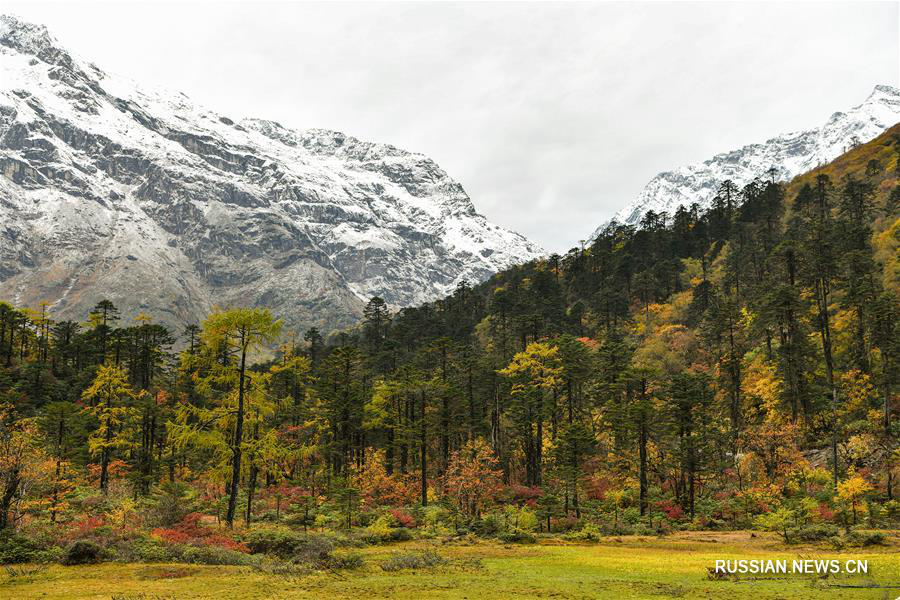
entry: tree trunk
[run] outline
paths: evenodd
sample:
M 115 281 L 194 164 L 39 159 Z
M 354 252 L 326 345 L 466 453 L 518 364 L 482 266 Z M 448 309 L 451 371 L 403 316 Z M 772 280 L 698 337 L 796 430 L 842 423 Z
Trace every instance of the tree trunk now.
M 645 404 L 646 400 L 646 381 L 641 381 L 641 405 L 639 411 L 639 420 L 638 424 L 639 432 L 639 482 L 640 516 L 646 515 L 648 486 L 647 477 L 647 444 L 648 440 L 646 408 Z
M 733 451 L 736 455 L 736 449 L 737 439 L 740 429 L 741 405 L 740 384 L 741 386 L 740 359 L 737 355 L 734 338 L 734 323 L 729 315 L 729 367 L 731 383 L 731 404 L 730 419 L 731 419 Z
M 450 418 L 449 399 L 447 391 L 442 391 L 441 418 L 441 434 L 440 438 L 441 454 L 440 473 L 443 474 L 446 470 L 449 464 L 449 434 Z
M 891 432 L 892 400 L 892 388 L 890 379 L 891 375 L 892 358 L 889 353 L 885 353 L 882 360 L 883 366 L 884 390 L 884 434 L 889 443 L 888 450 L 889 455 L 893 448 L 893 437 Z M 890 461 L 887 461 L 887 466 L 886 495 L 888 500 L 893 500 L 893 475 L 891 468 Z
M 387 441 L 385 453 L 385 466 L 386 474 L 389 476 L 393 475 L 394 467 L 395 428 L 390 426 L 387 430 Z
M 823 279 L 819 279 L 817 283 L 817 296 L 819 312 L 819 323 L 825 361 L 827 379 L 831 394 L 832 430 L 831 443 L 833 466 L 833 482 L 836 489 L 839 475 L 838 453 L 837 449 L 838 431 L 837 413 L 838 403 L 837 391 L 834 380 L 834 372 L 830 332 L 830 325 L 828 311 L 828 283 Z
M 108 469 L 110 461 L 110 452 L 109 448 L 112 438 L 112 431 L 111 416 L 106 418 L 105 444 L 102 450 L 101 455 L 100 491 L 105 495 L 108 493 Z M 108 410 L 112 408 L 109 406 Z
M 247 347 L 246 332 L 242 332 L 241 339 L 241 357 L 239 377 L 238 404 L 235 429 L 232 447 L 232 472 L 228 505 L 226 515 L 226 521 L 229 528 L 233 527 L 234 518 L 239 490 L 242 452 L 241 446 L 243 434 L 244 402 L 244 390 L 246 367 L 246 359 Z
M 572 458 L 572 502 L 576 515 L 577 520 L 581 518 L 577 487 L 578 483 L 578 458 L 577 453 L 573 447 Z M 548 529 L 549 531 L 549 524 Z
M 427 506 L 427 455 L 426 432 L 426 401 L 425 392 L 421 391 L 421 402 L 420 406 L 421 410 L 420 435 L 420 465 L 421 487 L 421 500 L 422 506 Z
M 648 489 L 647 474 L 647 435 L 646 418 L 643 409 L 641 412 L 639 426 L 639 458 L 640 462 L 639 473 L 640 507 L 640 512 L 641 516 L 645 515 L 647 507 L 647 493 Z
M 400 453 L 400 473 L 405 474 L 407 469 L 408 457 L 409 452 L 408 443 L 408 427 L 413 420 L 412 413 L 412 403 L 407 395 L 401 408 L 401 414 L 399 422 L 405 425 L 401 431 Z
M 536 438 L 536 442 L 534 450 L 535 461 L 534 472 L 534 483 L 537 487 L 542 485 L 542 456 L 543 424 L 542 411 L 539 410 L 537 417 Z
M 252 510 L 253 498 L 256 486 L 258 473 L 258 469 L 255 464 L 251 464 L 247 488 L 247 504 L 245 518 L 245 524 L 249 526 L 252 516 Z
M 15 467 L 10 474 L 7 484 L 2 497 L 0 497 L 0 530 L 4 530 L 10 525 L 9 512 L 12 502 L 20 482 L 19 469 Z
M 695 490 L 696 468 L 696 455 L 692 433 L 692 424 L 689 416 L 687 432 L 688 446 L 688 487 L 689 513 L 692 519 L 695 517 Z

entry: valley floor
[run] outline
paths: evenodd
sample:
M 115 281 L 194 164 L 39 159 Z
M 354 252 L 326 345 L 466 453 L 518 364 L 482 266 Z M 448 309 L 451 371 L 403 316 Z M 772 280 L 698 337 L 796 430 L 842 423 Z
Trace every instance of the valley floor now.
M 895 531 L 889 538 L 887 546 L 838 552 L 815 546 L 785 546 L 770 535 L 746 532 L 678 533 L 666 538 L 606 538 L 594 545 L 571 545 L 562 543 L 516 546 L 479 542 L 466 545 L 419 541 L 361 550 L 366 561 L 361 569 L 300 577 L 264 574 L 245 567 L 108 563 L 94 566 L 65 567 L 54 565 L 44 570 L 31 567 L 11 568 L 0 575 L 0 598 L 147 600 L 202 598 L 228 599 L 295 598 L 404 598 L 500 599 L 505 598 L 752 598 L 897 598 L 900 594 L 900 538 Z M 869 576 L 832 575 L 823 579 L 808 575 L 744 575 L 725 580 L 709 580 L 706 570 L 718 559 L 787 559 L 808 558 L 864 559 L 869 561 Z M 384 572 L 379 565 L 394 552 L 432 548 L 450 561 L 447 566 L 413 571 Z

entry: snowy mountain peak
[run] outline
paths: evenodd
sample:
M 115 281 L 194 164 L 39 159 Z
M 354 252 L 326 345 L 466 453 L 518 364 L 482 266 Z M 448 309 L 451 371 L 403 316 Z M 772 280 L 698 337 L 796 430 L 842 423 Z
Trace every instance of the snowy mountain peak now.
M 0 43 L 16 50 L 36 56 L 50 49 L 58 50 L 56 40 L 50 34 L 45 26 L 22 21 L 11 15 L 0 15 Z
M 882 101 L 892 102 L 896 103 L 898 95 L 900 95 L 900 90 L 894 86 L 879 84 L 874 87 L 873 91 L 865 102 Z
M 61 47 L 58 41 L 48 30 L 45 26 L 20 20 L 16 16 L 0 14 L 0 46 L 4 46 L 19 53 L 33 57 L 47 64 L 64 68 L 75 74 L 83 74 L 84 70 L 65 49 Z M 91 64 L 90 68 L 100 75 L 99 70 Z
M 708 208 L 719 184 L 728 179 L 740 186 L 766 174 L 774 167 L 777 180 L 785 181 L 831 161 L 848 150 L 853 144 L 869 142 L 900 120 L 900 89 L 887 85 L 877 85 L 863 103 L 844 112 L 835 112 L 822 127 L 776 136 L 763 143 L 747 145 L 739 149 L 717 155 L 706 161 L 659 174 L 649 182 L 635 200 L 616 213 L 612 220 L 596 230 L 590 237 L 594 238 L 611 222 L 636 225 L 648 211 L 672 215 L 678 208 L 696 203 L 703 209 Z
M 199 319 L 215 305 L 261 305 L 289 318 L 289 327 L 338 327 L 356 321 L 366 300 L 377 294 L 397 308 L 439 298 L 463 282 L 477 282 L 510 265 L 542 255 L 543 250 L 520 235 L 493 224 L 477 213 L 463 187 L 425 155 L 323 129 L 293 130 L 272 120 L 231 118 L 196 104 L 183 94 L 149 89 L 72 57 L 45 29 L 4 15 L 0 19 L 0 297 L 23 305 L 54 299 L 57 317 L 81 319 L 98 300 L 108 296 L 127 315 L 148 312 L 174 328 Z

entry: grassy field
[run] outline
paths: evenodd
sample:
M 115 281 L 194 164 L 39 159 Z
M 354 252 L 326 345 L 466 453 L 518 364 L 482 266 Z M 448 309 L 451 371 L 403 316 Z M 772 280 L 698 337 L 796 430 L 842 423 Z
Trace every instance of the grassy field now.
M 594 545 L 546 544 L 526 546 L 506 546 L 494 543 L 450 544 L 415 542 L 363 549 L 365 564 L 361 569 L 301 577 L 264 574 L 246 567 L 124 564 L 111 563 L 94 566 L 65 567 L 56 565 L 30 573 L 28 567 L 15 574 L 0 570 L 0 598 L 156 600 L 191 598 L 214 598 L 218 600 L 269 598 L 351 598 L 358 600 L 373 598 L 466 598 L 470 599 L 533 598 L 751 598 L 758 599 L 817 598 L 875 598 L 892 600 L 900 596 L 900 539 L 894 534 L 887 546 L 840 553 L 813 546 L 785 546 L 769 535 L 734 532 L 677 534 L 666 538 L 608 538 Z M 868 559 L 869 576 L 834 575 L 824 578 L 796 575 L 742 576 L 726 580 L 709 580 L 707 570 L 718 559 L 753 558 L 802 558 Z M 432 548 L 451 562 L 444 566 L 414 571 L 384 572 L 379 565 L 394 552 Z

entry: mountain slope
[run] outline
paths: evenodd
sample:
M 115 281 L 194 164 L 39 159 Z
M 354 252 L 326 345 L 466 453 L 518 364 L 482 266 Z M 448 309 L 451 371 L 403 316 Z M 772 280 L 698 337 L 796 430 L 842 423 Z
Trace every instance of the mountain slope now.
M 775 176 L 778 181 L 788 181 L 797 176 L 829 162 L 841 155 L 854 143 L 864 143 L 873 139 L 900 120 L 900 89 L 879 84 L 863 103 L 845 112 L 835 112 L 822 127 L 781 135 L 762 143 L 749 145 L 734 151 L 719 154 L 706 161 L 659 174 L 648 183 L 635 200 L 614 215 L 613 220 L 626 224 L 637 224 L 648 211 L 673 213 L 681 206 L 689 206 L 695 202 L 702 208 L 708 208 L 719 184 L 729 179 L 741 187 L 775 167 Z M 592 233 L 594 239 L 605 224 Z
M 28 306 L 52 297 L 58 317 L 80 319 L 105 294 L 129 316 L 145 310 L 175 328 L 198 319 L 214 305 L 264 305 L 290 317 L 289 327 L 339 327 L 356 321 L 367 298 L 378 294 L 397 307 L 439 298 L 464 281 L 480 281 L 503 267 L 541 255 L 543 250 L 519 235 L 490 223 L 477 212 L 463 188 L 427 157 L 383 144 L 367 143 L 337 132 L 314 129 L 295 132 L 269 120 L 249 119 L 237 122 L 192 103 L 186 96 L 147 90 L 73 57 L 42 27 L 0 15 L 0 245 L 0 296 Z

